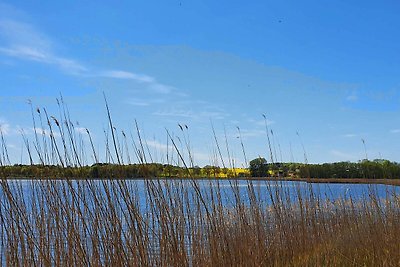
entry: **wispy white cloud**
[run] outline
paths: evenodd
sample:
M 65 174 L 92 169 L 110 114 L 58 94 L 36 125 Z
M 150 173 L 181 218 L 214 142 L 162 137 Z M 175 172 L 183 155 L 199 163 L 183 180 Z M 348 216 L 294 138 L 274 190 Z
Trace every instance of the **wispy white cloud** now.
M 164 94 L 168 94 L 177 90 L 176 88 L 168 85 L 163 84 L 159 82 L 153 77 L 147 75 L 141 74 L 120 70 L 108 70 L 104 71 L 101 71 L 95 74 L 91 74 L 92 76 L 96 76 L 100 77 L 117 79 L 130 80 L 147 85 L 147 88 L 151 91 L 157 93 Z
M 359 98 L 356 94 L 350 94 L 352 95 L 348 95 L 346 98 L 346 101 L 353 102 L 357 101 Z
M 75 128 L 75 132 L 82 134 L 87 134 L 86 128 L 82 127 L 75 127 L 74 130 Z
M 147 83 L 156 83 L 155 79 L 152 77 L 145 75 L 140 74 L 136 74 L 131 72 L 119 70 L 109 70 L 107 71 L 103 71 L 99 73 L 99 76 L 112 78 L 121 79 L 134 80 L 138 82 Z
M 142 107 L 149 106 L 151 104 L 150 101 L 142 100 L 135 99 L 131 99 L 127 101 L 125 101 L 129 104 L 134 106 L 138 106 Z
M 50 137 L 51 135 L 51 131 L 47 129 L 39 128 L 41 127 L 37 127 L 35 128 L 31 128 L 33 134 L 34 133 L 41 135 L 44 135 Z M 53 131 L 53 136 L 56 137 L 61 137 L 61 134 L 59 132 L 55 131 Z M 30 133 L 28 132 L 27 132 L 28 134 Z
M 13 58 L 41 63 L 55 66 L 68 75 L 72 75 L 86 77 L 98 77 L 125 80 L 130 80 L 139 83 L 144 83 L 147 87 L 147 89 L 155 93 L 166 94 L 177 92 L 176 88 L 159 82 L 153 77 L 144 74 L 140 74 L 128 71 L 115 69 L 107 70 L 98 70 L 73 58 L 61 56 L 55 51 L 53 41 L 47 36 L 34 27 L 33 25 L 10 18 L 0 18 L 0 53 L 8 57 Z
M 14 46 L 9 48 L 0 47 L 0 52 L 8 56 L 15 57 L 20 59 L 34 61 L 42 63 L 54 65 L 58 67 L 67 73 L 77 75 L 82 74 L 88 71 L 88 69 L 80 63 L 74 60 L 66 58 L 56 56 L 46 51 L 41 51 L 34 47 L 24 46 Z
M 359 136 L 358 134 L 348 133 L 350 134 L 343 134 L 342 137 L 351 138 Z
M 149 87 L 152 91 L 163 94 L 168 94 L 176 90 L 176 88 L 156 82 L 152 82 Z
M 167 148 L 169 147 L 165 144 L 163 144 L 155 140 L 146 140 L 146 144 L 150 147 L 151 147 L 161 152 L 167 152 L 170 148 L 171 150 L 171 147 Z
M 47 36 L 44 35 L 37 31 L 31 24 L 22 22 L 9 17 L 5 14 L 0 14 L 0 35 L 5 43 L 10 46 L 19 46 L 23 45 L 28 44 L 33 47 L 48 51 L 52 49 L 52 43 Z
M 395 134 L 400 133 L 400 129 L 394 129 L 389 132 Z
M 66 72 L 70 74 L 79 74 L 87 71 L 87 68 L 82 64 L 75 60 L 56 55 L 53 50 L 53 44 L 48 37 L 38 31 L 30 24 L 10 19 L 0 19 L 0 34 L 1 40 L 0 53 L 12 57 L 24 60 L 34 61 L 42 63 L 54 65 Z
M 150 99 L 134 98 L 130 98 L 125 101 L 125 103 L 130 105 L 142 107 L 149 106 L 155 104 L 161 104 L 166 102 L 166 100 L 164 99 L 156 99 L 152 98 Z
M 16 145 L 10 143 L 5 145 L 7 146 L 7 147 L 11 149 L 19 149 Z
M 0 119 L 0 130 L 2 133 L 2 134 L 6 135 L 10 134 L 11 130 L 11 127 L 9 123 L 8 123 L 4 120 Z
M 169 108 L 171 109 L 166 109 L 154 112 L 153 115 L 160 116 L 178 117 L 193 118 L 195 117 L 195 115 L 192 111 L 183 109 L 179 109 Z
M 221 111 L 206 111 L 208 110 L 200 111 L 198 112 L 191 109 L 182 109 L 172 108 L 168 108 L 166 109 L 154 112 L 153 115 L 159 116 L 178 117 L 188 118 L 195 119 L 202 119 L 200 118 L 207 119 L 223 119 L 230 115 L 226 113 Z

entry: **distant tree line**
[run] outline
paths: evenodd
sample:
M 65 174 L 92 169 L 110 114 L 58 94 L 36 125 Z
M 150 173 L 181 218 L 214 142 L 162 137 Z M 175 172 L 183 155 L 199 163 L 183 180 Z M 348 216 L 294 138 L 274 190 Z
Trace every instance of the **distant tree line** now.
M 299 176 L 303 178 L 354 178 L 380 179 L 384 178 L 391 179 L 400 178 L 400 164 L 396 162 L 392 162 L 387 160 L 377 159 L 372 161 L 364 160 L 356 163 L 348 162 L 327 163 L 323 164 L 313 164 L 301 165 L 299 169 Z
M 159 164 L 158 163 L 144 164 L 137 164 L 123 165 L 99 163 L 91 166 L 75 167 L 47 166 L 49 165 L 22 165 L 6 166 L 0 167 L 0 173 L 1 177 L 14 178 L 57 178 L 62 179 L 66 178 L 81 179 L 125 178 L 137 178 L 160 177 L 169 176 L 167 177 L 187 176 L 187 171 L 184 169 L 176 166 Z
M 63 179 L 69 178 L 74 179 L 102 179 L 125 178 L 131 179 L 140 178 L 166 177 L 173 178 L 184 178 L 188 177 L 199 178 L 211 178 L 215 177 L 219 178 L 240 177 L 287 177 L 310 178 L 362 178 L 373 179 L 386 178 L 391 179 L 400 178 L 400 163 L 384 160 L 375 160 L 371 161 L 365 160 L 354 163 L 352 162 L 342 162 L 318 164 L 288 163 L 268 163 L 264 158 L 260 157 L 250 161 L 249 169 L 241 168 L 223 168 L 209 165 L 202 167 L 195 166 L 187 169 L 182 167 L 172 165 L 155 163 L 122 165 L 101 163 L 95 164 L 91 166 L 75 167 L 65 167 L 49 165 L 24 165 L 0 166 L 0 178 L 40 178 Z
M 252 177 L 266 177 L 270 176 L 277 177 L 290 177 L 288 176 L 303 178 L 356 178 L 377 179 L 381 179 L 385 178 L 390 179 L 400 178 L 400 163 L 390 161 L 381 159 L 376 159 L 371 161 L 367 160 L 356 162 L 342 162 L 318 164 L 286 163 L 268 163 L 265 159 L 260 157 L 250 161 L 250 172 Z
M 49 165 L 24 165 L 0 166 L 0 178 L 40 178 L 63 179 L 69 178 L 74 179 L 102 179 L 125 178 L 129 179 L 142 178 L 167 177 L 172 178 L 184 178 L 188 177 L 199 178 L 207 178 L 217 177 L 221 178 L 232 177 L 246 177 L 250 176 L 250 172 L 246 169 L 241 168 L 231 169 L 207 165 L 202 168 L 197 166 L 192 167 L 187 169 L 182 167 L 165 164 L 154 163 L 121 165 L 115 164 L 98 163 L 91 166 L 75 167 L 65 167 Z

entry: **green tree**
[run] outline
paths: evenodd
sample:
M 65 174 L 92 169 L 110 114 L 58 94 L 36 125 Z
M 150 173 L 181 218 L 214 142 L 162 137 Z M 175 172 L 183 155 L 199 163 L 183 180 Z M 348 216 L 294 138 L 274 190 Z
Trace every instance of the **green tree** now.
M 263 177 L 268 176 L 268 166 L 267 162 L 265 158 L 260 157 L 250 161 L 250 172 L 252 177 Z
M 214 167 L 209 165 L 205 165 L 207 166 L 204 166 L 202 170 L 203 170 L 203 173 L 207 176 L 205 177 L 210 177 L 212 175 Z
M 193 170 L 193 175 L 196 177 L 200 177 L 201 175 L 201 168 L 199 166 L 195 166 L 191 169 Z

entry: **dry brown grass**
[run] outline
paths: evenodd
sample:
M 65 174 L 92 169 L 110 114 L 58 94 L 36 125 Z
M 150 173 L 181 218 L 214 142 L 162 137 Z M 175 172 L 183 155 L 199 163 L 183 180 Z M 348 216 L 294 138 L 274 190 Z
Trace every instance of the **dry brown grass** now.
M 235 195 L 239 188 L 232 186 L 234 206 L 229 208 L 223 205 L 221 191 L 214 185 L 211 193 L 203 191 L 194 180 L 188 188 L 188 182 L 178 181 L 146 180 L 143 187 L 135 187 L 136 182 L 120 181 L 87 181 L 81 182 L 53 181 L 8 182 L 3 180 L 1 194 L 1 229 L 2 233 L 1 248 L 2 263 L 11 266 L 52 266 L 56 265 L 133 266 L 398 266 L 400 262 L 400 243 L 399 198 L 392 196 L 385 200 L 378 200 L 374 195 L 356 203 L 350 198 L 333 202 L 318 200 L 318 195 L 299 193 L 294 200 L 284 188 L 273 184 L 268 184 L 266 188 L 270 203 L 261 202 L 250 182 L 245 196 Z M 145 206 L 139 198 L 141 192 L 146 197 Z

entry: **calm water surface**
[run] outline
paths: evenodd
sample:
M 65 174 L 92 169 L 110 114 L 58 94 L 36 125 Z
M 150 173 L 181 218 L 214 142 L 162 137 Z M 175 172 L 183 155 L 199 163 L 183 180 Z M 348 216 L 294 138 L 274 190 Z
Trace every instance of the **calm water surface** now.
M 400 195 L 400 186 L 385 185 L 379 184 L 355 184 L 323 183 L 309 183 L 293 181 L 231 180 L 211 180 L 207 179 L 194 181 L 174 179 L 174 180 L 159 179 L 151 180 L 151 182 L 167 194 L 168 188 L 180 188 L 182 193 L 184 189 L 190 194 L 195 194 L 195 187 L 199 189 L 206 201 L 211 201 L 212 196 L 216 197 L 216 192 L 220 192 L 221 200 L 224 206 L 234 206 L 235 196 L 234 192 L 238 192 L 242 202 L 249 203 L 249 185 L 254 190 L 254 194 L 258 200 L 270 204 L 272 198 L 276 195 L 276 191 L 284 192 L 285 199 L 292 201 L 297 201 L 299 194 L 304 197 L 310 197 L 311 194 L 316 197 L 322 200 L 334 200 L 340 198 L 351 198 L 354 200 L 368 199 L 371 194 L 382 199 Z M 141 207 L 145 207 L 148 181 L 144 180 L 126 180 L 125 182 L 138 201 Z M 12 191 L 17 192 L 18 190 L 23 193 L 25 200 L 29 201 L 32 194 L 32 188 L 37 188 L 43 182 L 23 180 L 25 181 L 10 181 L 9 184 Z M 109 186 L 116 181 L 109 181 L 93 180 L 89 182 L 97 186 L 99 194 L 104 193 L 104 184 Z M 73 181 L 72 186 L 77 189 L 79 184 L 81 188 L 87 188 L 86 181 Z M 66 182 L 59 180 L 60 184 Z M 0 189 L 1 195 L 5 193 Z

